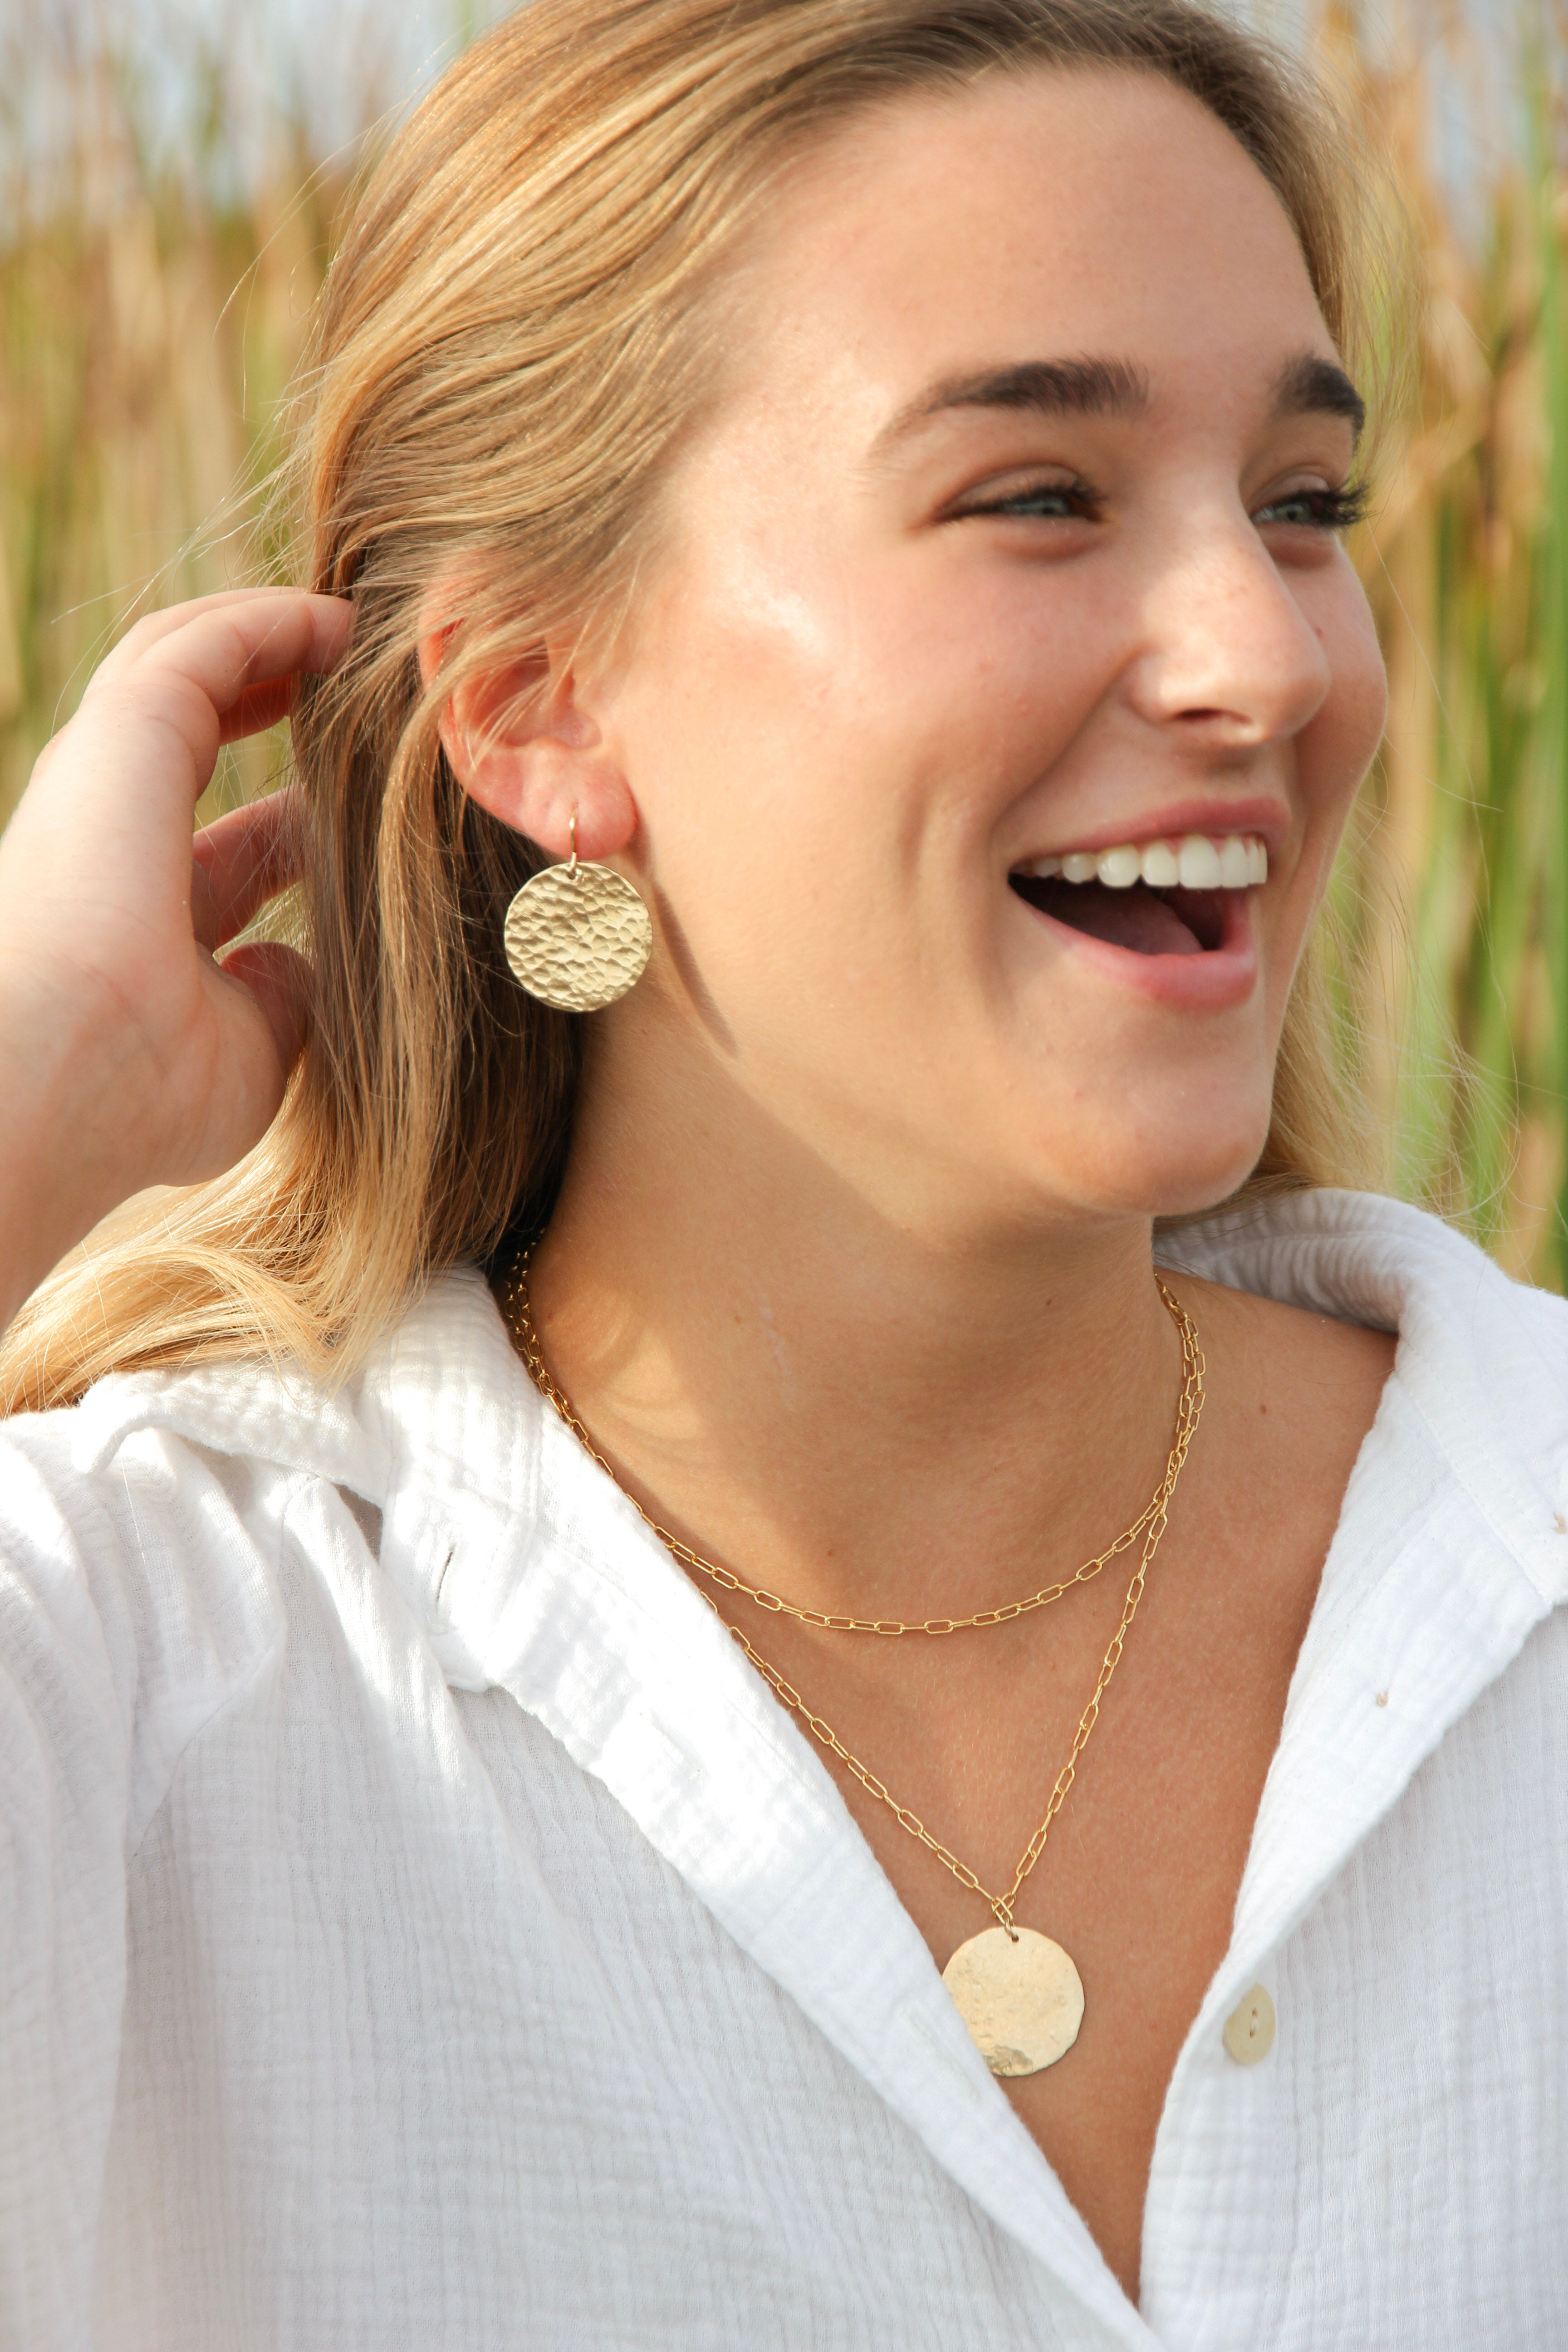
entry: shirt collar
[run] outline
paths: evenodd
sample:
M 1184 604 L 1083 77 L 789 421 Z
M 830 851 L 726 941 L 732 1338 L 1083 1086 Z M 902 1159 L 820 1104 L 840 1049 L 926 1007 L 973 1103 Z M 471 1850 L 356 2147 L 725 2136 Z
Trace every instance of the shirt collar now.
M 1389 1200 L 1317 1191 L 1193 1227 L 1160 1244 L 1164 1263 L 1290 1304 L 1398 1333 L 1395 1366 L 1353 1470 L 1292 1681 L 1237 1899 L 1231 1946 L 1205 2000 L 1173 2081 L 1166 2118 L 1174 2112 L 1184 2063 L 1218 2026 L 1351 1854 L 1389 1811 L 1446 1732 L 1507 1667 L 1540 1620 L 1568 1595 L 1568 1318 L 1561 1300 L 1510 1282 L 1474 1245 L 1434 1218 Z
M 1568 1325 L 1560 1298 L 1511 1282 L 1465 1237 L 1426 1213 L 1378 1196 L 1316 1189 L 1260 1204 L 1163 1236 L 1157 1252 L 1163 1261 L 1247 1291 L 1399 1334 L 1397 1377 L 1443 1459 L 1504 1548 L 1550 1606 L 1568 1596 Z

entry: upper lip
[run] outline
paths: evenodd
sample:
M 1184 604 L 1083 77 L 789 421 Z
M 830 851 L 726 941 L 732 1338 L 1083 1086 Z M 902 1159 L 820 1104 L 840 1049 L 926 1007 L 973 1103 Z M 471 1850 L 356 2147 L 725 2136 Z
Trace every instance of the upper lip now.
M 1127 845 L 1142 847 L 1157 841 L 1197 835 L 1218 839 L 1233 834 L 1260 837 L 1271 852 L 1278 849 L 1289 835 L 1291 821 L 1289 806 L 1274 796 L 1258 796 L 1244 800 L 1215 798 L 1174 803 L 1149 814 L 1125 816 L 1055 841 L 1043 842 L 1021 852 L 1011 863 L 1016 867 L 1036 857 L 1080 852 L 1091 854 Z

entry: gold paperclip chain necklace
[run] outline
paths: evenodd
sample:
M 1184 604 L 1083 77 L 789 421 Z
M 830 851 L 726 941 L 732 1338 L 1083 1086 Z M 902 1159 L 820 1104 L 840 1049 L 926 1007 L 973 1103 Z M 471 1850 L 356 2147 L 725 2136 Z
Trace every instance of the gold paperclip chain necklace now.
M 1013 1909 L 1071 1787 L 1134 1618 L 1204 1402 L 1205 1363 L 1195 1324 L 1159 1276 L 1155 1284 L 1180 1335 L 1184 1365 L 1173 1439 L 1163 1476 L 1145 1511 L 1117 1541 L 1067 1579 L 1022 1601 L 959 1620 L 871 1621 L 805 1610 L 709 1560 L 660 1525 L 622 1484 L 549 1370 L 531 1317 L 527 1283 L 532 1244 L 521 1253 L 497 1293 L 514 1341 L 531 1376 L 561 1418 L 676 1559 L 720 1587 L 818 1629 L 890 1635 L 917 1632 L 936 1635 L 1005 1622 L 1060 1598 L 1142 1535 L 1142 1549 L 1120 1617 L 1045 1813 L 1024 1852 L 1005 1894 L 992 1893 L 858 1758 L 738 1627 L 728 1623 L 711 1594 L 703 1594 L 746 1655 L 784 1704 L 858 1781 L 958 1882 L 987 1902 L 998 1925 L 961 1945 L 943 1971 L 944 1982 L 994 2074 L 1025 2075 L 1057 2062 L 1076 2040 L 1085 2004 L 1081 1980 L 1069 1956 L 1049 1938 L 1015 1924 Z
M 760 1609 L 820 1630 L 896 1638 L 913 1633 L 939 1636 L 1008 1623 L 1051 1603 L 1098 1575 L 1105 1565 L 1132 1546 L 1168 1505 L 1201 1407 L 1203 1362 L 1194 1325 L 1171 1291 L 1155 1276 L 1161 1297 L 1182 1335 L 1184 1379 L 1172 1448 L 1163 1477 L 1142 1514 L 1101 1552 L 1084 1562 L 1068 1578 L 1047 1585 L 1026 1597 L 961 1619 L 930 1618 L 922 1621 L 873 1620 L 812 1610 L 745 1580 L 730 1569 L 707 1559 L 653 1519 L 630 1496 L 647 1525 L 677 1559 L 720 1588 L 747 1599 Z M 499 1286 L 498 1297 L 514 1342 L 535 1384 L 607 1475 L 616 1476 L 551 1373 L 531 1319 L 527 1279 L 535 1243 L 522 1249 Z

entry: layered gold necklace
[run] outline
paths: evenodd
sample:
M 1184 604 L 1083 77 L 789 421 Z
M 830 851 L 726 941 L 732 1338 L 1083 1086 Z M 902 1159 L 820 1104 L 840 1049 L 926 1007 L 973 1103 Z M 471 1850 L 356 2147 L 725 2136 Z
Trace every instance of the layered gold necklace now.
M 1050 1937 L 1016 1924 L 1013 1910 L 1071 1787 L 1135 1615 L 1203 1405 L 1205 1363 L 1194 1319 L 1158 1276 L 1156 1287 L 1180 1335 L 1184 1365 L 1173 1436 L 1163 1475 L 1143 1511 L 1113 1542 L 1067 1577 L 1019 1600 L 963 1617 L 912 1621 L 869 1619 L 811 1610 L 745 1580 L 700 1554 L 655 1520 L 620 1480 L 549 1370 L 531 1316 L 529 1295 L 530 1244 L 499 1285 L 498 1298 L 522 1361 L 544 1397 L 677 1560 L 717 1589 L 740 1596 L 759 1609 L 826 1632 L 897 1639 L 912 1634 L 938 1637 L 1007 1623 L 1054 1602 L 1099 1574 L 1110 1560 L 1137 1545 L 1138 1558 L 1118 1622 L 1045 1812 L 1004 1893 L 993 1893 L 847 1747 L 792 1685 L 723 1614 L 711 1592 L 703 1594 L 747 1656 L 783 1702 L 857 1780 L 959 1883 L 989 1904 L 996 1924 L 961 1944 L 943 1970 L 943 1981 L 994 2074 L 1026 2075 L 1056 2063 L 1076 2041 L 1085 2008 L 1082 1980 L 1069 1955 Z

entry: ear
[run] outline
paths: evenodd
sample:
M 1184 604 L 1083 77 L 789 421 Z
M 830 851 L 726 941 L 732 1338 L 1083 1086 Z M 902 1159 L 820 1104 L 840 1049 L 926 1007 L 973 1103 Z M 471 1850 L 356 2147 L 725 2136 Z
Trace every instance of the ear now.
M 626 848 L 637 830 L 637 810 L 626 777 L 605 751 L 598 724 L 580 704 L 573 668 L 556 667 L 548 649 L 542 646 L 503 667 L 468 679 L 456 687 L 441 715 L 439 734 L 449 762 L 467 793 L 496 818 L 562 860 L 569 854 L 574 813 L 578 853 L 585 861 L 604 858 Z M 426 686 L 437 673 L 456 623 L 449 621 L 422 632 L 417 651 Z

